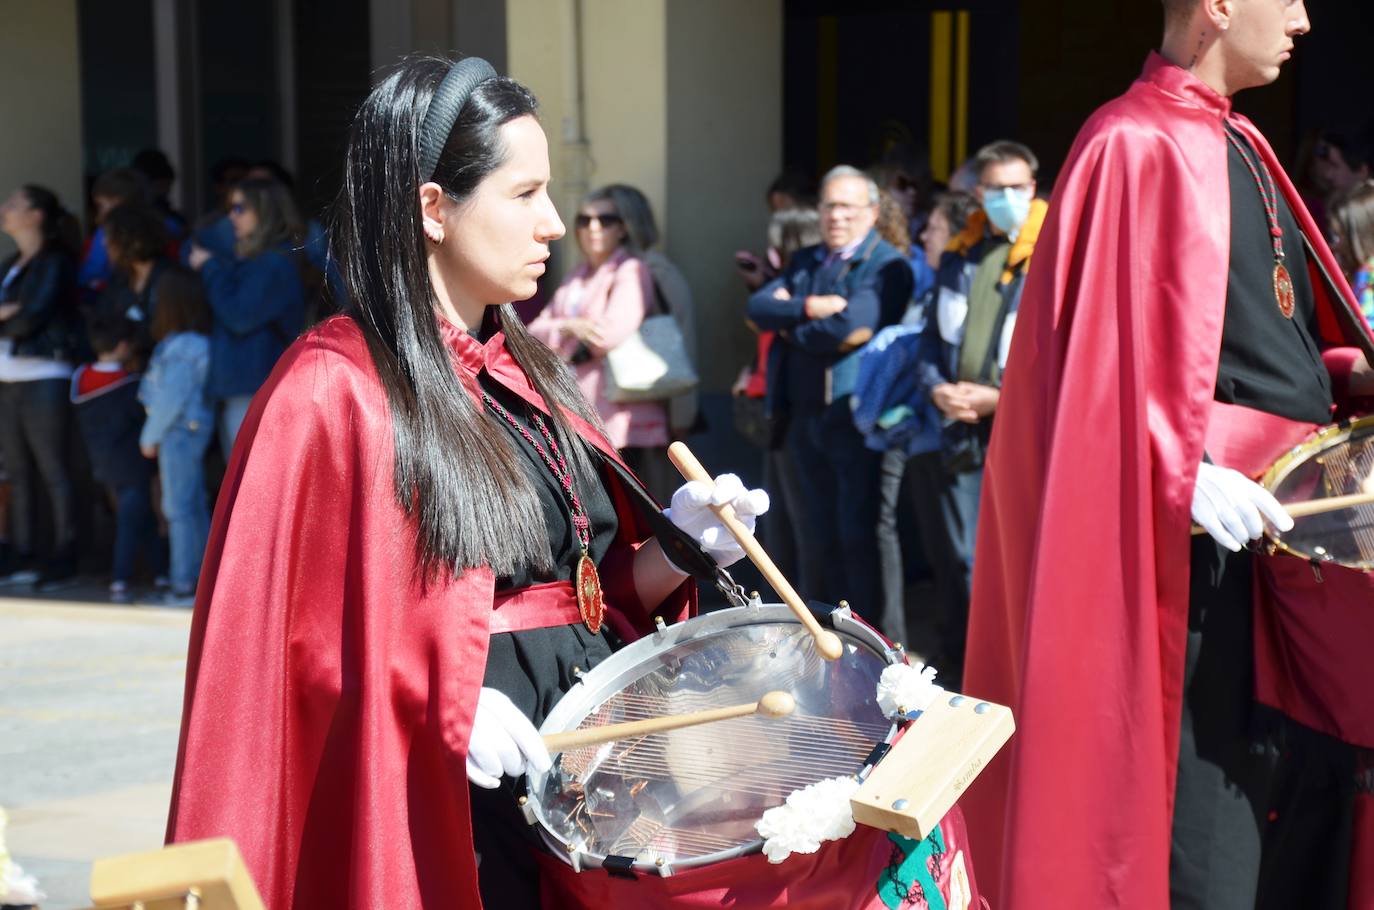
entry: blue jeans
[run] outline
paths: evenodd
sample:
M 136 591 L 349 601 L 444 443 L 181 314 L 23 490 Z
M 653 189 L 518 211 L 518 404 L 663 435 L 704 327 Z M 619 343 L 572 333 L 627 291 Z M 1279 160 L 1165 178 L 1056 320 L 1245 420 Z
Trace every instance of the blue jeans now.
M 171 555 L 170 579 L 174 592 L 183 594 L 194 592 L 208 535 L 210 518 L 206 494 L 203 460 L 213 428 L 203 424 L 193 431 L 180 424 L 168 430 L 159 447 L 158 457 L 161 482 L 163 511 L 168 523 Z
M 163 560 L 153 511 L 149 483 L 143 482 L 113 488 L 116 504 L 116 529 L 111 572 L 113 581 L 129 582 L 132 578 L 138 553 L 142 551 L 149 571 L 159 575 L 163 568 Z
M 947 605 L 944 633 L 944 656 L 949 665 L 948 677 L 953 684 L 959 681 L 965 649 L 973 565 L 984 468 L 980 467 L 960 472 L 949 472 L 939 467 L 939 510 L 943 532 L 943 547 L 947 557 L 952 558 L 951 575 L 953 590 Z
M 76 534 L 74 489 L 67 462 L 70 382 L 61 379 L 0 383 L 0 449 L 10 481 L 12 493 L 10 517 L 13 544 L 20 553 L 31 555 L 43 549 L 36 539 L 39 482 L 44 485 L 52 511 L 55 549 L 73 548 Z
M 229 462 L 237 435 L 252 401 L 253 395 L 230 396 L 221 400 L 218 421 L 219 440 L 225 464 Z

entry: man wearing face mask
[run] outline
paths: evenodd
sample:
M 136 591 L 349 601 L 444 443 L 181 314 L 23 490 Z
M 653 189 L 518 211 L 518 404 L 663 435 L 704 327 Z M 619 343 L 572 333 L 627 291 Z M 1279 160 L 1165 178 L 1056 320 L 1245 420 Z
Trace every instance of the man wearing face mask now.
M 972 163 L 979 180 L 975 193 L 981 205 L 952 239 L 938 269 L 933 317 L 926 321 L 924 352 L 918 363 L 922 387 L 945 418 L 940 462 L 927 461 L 925 470 L 938 472 L 930 488 L 940 490 L 940 523 L 944 537 L 935 551 L 953 554 L 959 564 L 954 591 L 949 592 L 942 619 L 942 652 L 935 661 L 947 683 L 957 687 L 962 672 L 969 596 L 984 458 L 1000 396 L 1001 374 L 1009 348 L 1026 273 L 1047 206 L 1035 198 L 1037 159 L 1031 150 L 1018 142 L 997 141 L 979 150 Z
M 1019 728 L 1012 748 L 992 762 L 963 800 L 991 904 L 1005 910 L 1069 907 L 1120 910 L 1264 910 L 1295 907 L 1344 910 L 1374 906 L 1371 841 L 1370 768 L 1374 766 L 1374 705 L 1368 697 L 1374 634 L 1374 577 L 1269 551 L 1259 538 L 1292 530 L 1294 520 L 1254 478 L 1374 385 L 1369 364 L 1374 342 L 1334 258 L 1263 134 L 1231 105 L 1234 93 L 1272 83 L 1311 24 L 1303 0 L 1163 0 L 1164 38 L 1128 91 L 1096 111 L 1081 130 L 1058 177 L 1024 295 L 984 482 L 964 692 L 1013 707 Z

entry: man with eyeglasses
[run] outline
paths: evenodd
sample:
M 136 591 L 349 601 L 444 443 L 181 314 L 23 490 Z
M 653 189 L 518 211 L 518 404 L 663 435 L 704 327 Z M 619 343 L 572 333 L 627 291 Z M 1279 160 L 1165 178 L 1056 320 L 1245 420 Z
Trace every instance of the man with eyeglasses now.
M 1263 545 L 1293 528 L 1293 519 L 1255 477 L 1371 388 L 1372 337 L 1320 231 L 1259 129 L 1232 109 L 1235 92 L 1273 83 L 1310 25 L 1303 0 L 1164 0 L 1164 39 L 1132 86 L 1086 121 L 1061 169 L 1024 293 L 984 481 L 964 692 L 1013 707 L 1019 725 L 1013 748 L 992 762 L 963 801 L 989 902 L 1002 909 L 1231 910 L 1374 907 L 1372 888 L 1374 821 L 1369 768 L 1374 766 L 1374 713 L 1368 664 L 1374 645 L 1374 582 L 1366 572 L 1306 562 Z
M 988 144 L 977 153 L 972 163 L 979 182 L 974 192 L 981 205 L 957 231 L 941 260 L 936 279 L 934 317 L 927 320 L 918 367 L 922 392 L 930 398 L 943 417 L 940 460 L 923 460 L 911 469 L 930 473 L 921 488 L 940 491 L 938 500 L 920 504 L 937 513 L 921 527 L 940 527 L 940 539 L 926 542 L 931 554 L 951 564 L 937 568 L 937 614 L 942 626 L 941 650 L 934 662 L 950 685 L 958 686 L 962 671 L 975 540 L 984 460 L 1000 395 L 1001 377 L 1012 336 L 1026 273 L 1047 205 L 1035 197 L 1038 162 L 1032 150 L 1019 143 L 1005 140 Z
M 787 420 L 781 488 L 789 510 L 801 526 L 801 588 L 811 597 L 833 603 L 845 600 L 861 615 L 891 634 L 900 634 L 901 617 L 884 616 L 877 542 L 881 454 L 868 449 L 854 424 L 850 400 L 858 370 L 857 350 L 880 329 L 899 321 L 913 292 L 913 275 L 902 254 L 876 234 L 879 194 L 877 184 L 860 170 L 842 164 L 828 172 L 821 182 L 820 223 L 824 243 L 795 252 L 782 275 L 760 288 L 749 300 L 748 317 L 759 329 L 780 333 L 769 351 L 769 410 Z

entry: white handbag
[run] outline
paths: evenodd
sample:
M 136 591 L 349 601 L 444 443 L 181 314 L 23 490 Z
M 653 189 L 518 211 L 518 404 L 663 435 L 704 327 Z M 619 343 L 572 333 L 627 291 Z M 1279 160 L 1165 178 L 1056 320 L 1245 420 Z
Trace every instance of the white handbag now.
M 605 355 L 604 369 L 607 400 L 616 403 L 664 400 L 692 390 L 698 385 L 699 379 L 687 351 L 680 328 L 672 315 L 663 314 L 646 317 L 637 331 Z

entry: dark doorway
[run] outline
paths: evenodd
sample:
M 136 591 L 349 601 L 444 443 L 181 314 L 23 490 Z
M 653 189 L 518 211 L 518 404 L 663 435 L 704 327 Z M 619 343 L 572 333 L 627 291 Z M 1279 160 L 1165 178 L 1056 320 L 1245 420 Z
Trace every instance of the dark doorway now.
M 786 0 L 784 50 L 784 162 L 794 170 L 816 175 L 838 162 L 864 167 L 889 155 L 931 162 L 939 180 L 983 143 L 1016 134 L 1018 115 L 1014 79 L 1019 66 L 1019 15 L 1004 2 L 901 2 L 897 0 Z
M 297 0 L 295 11 L 295 58 L 297 163 L 299 172 L 298 195 L 307 214 L 319 218 L 338 191 L 348 130 L 355 111 L 370 89 L 370 60 L 368 0 Z

